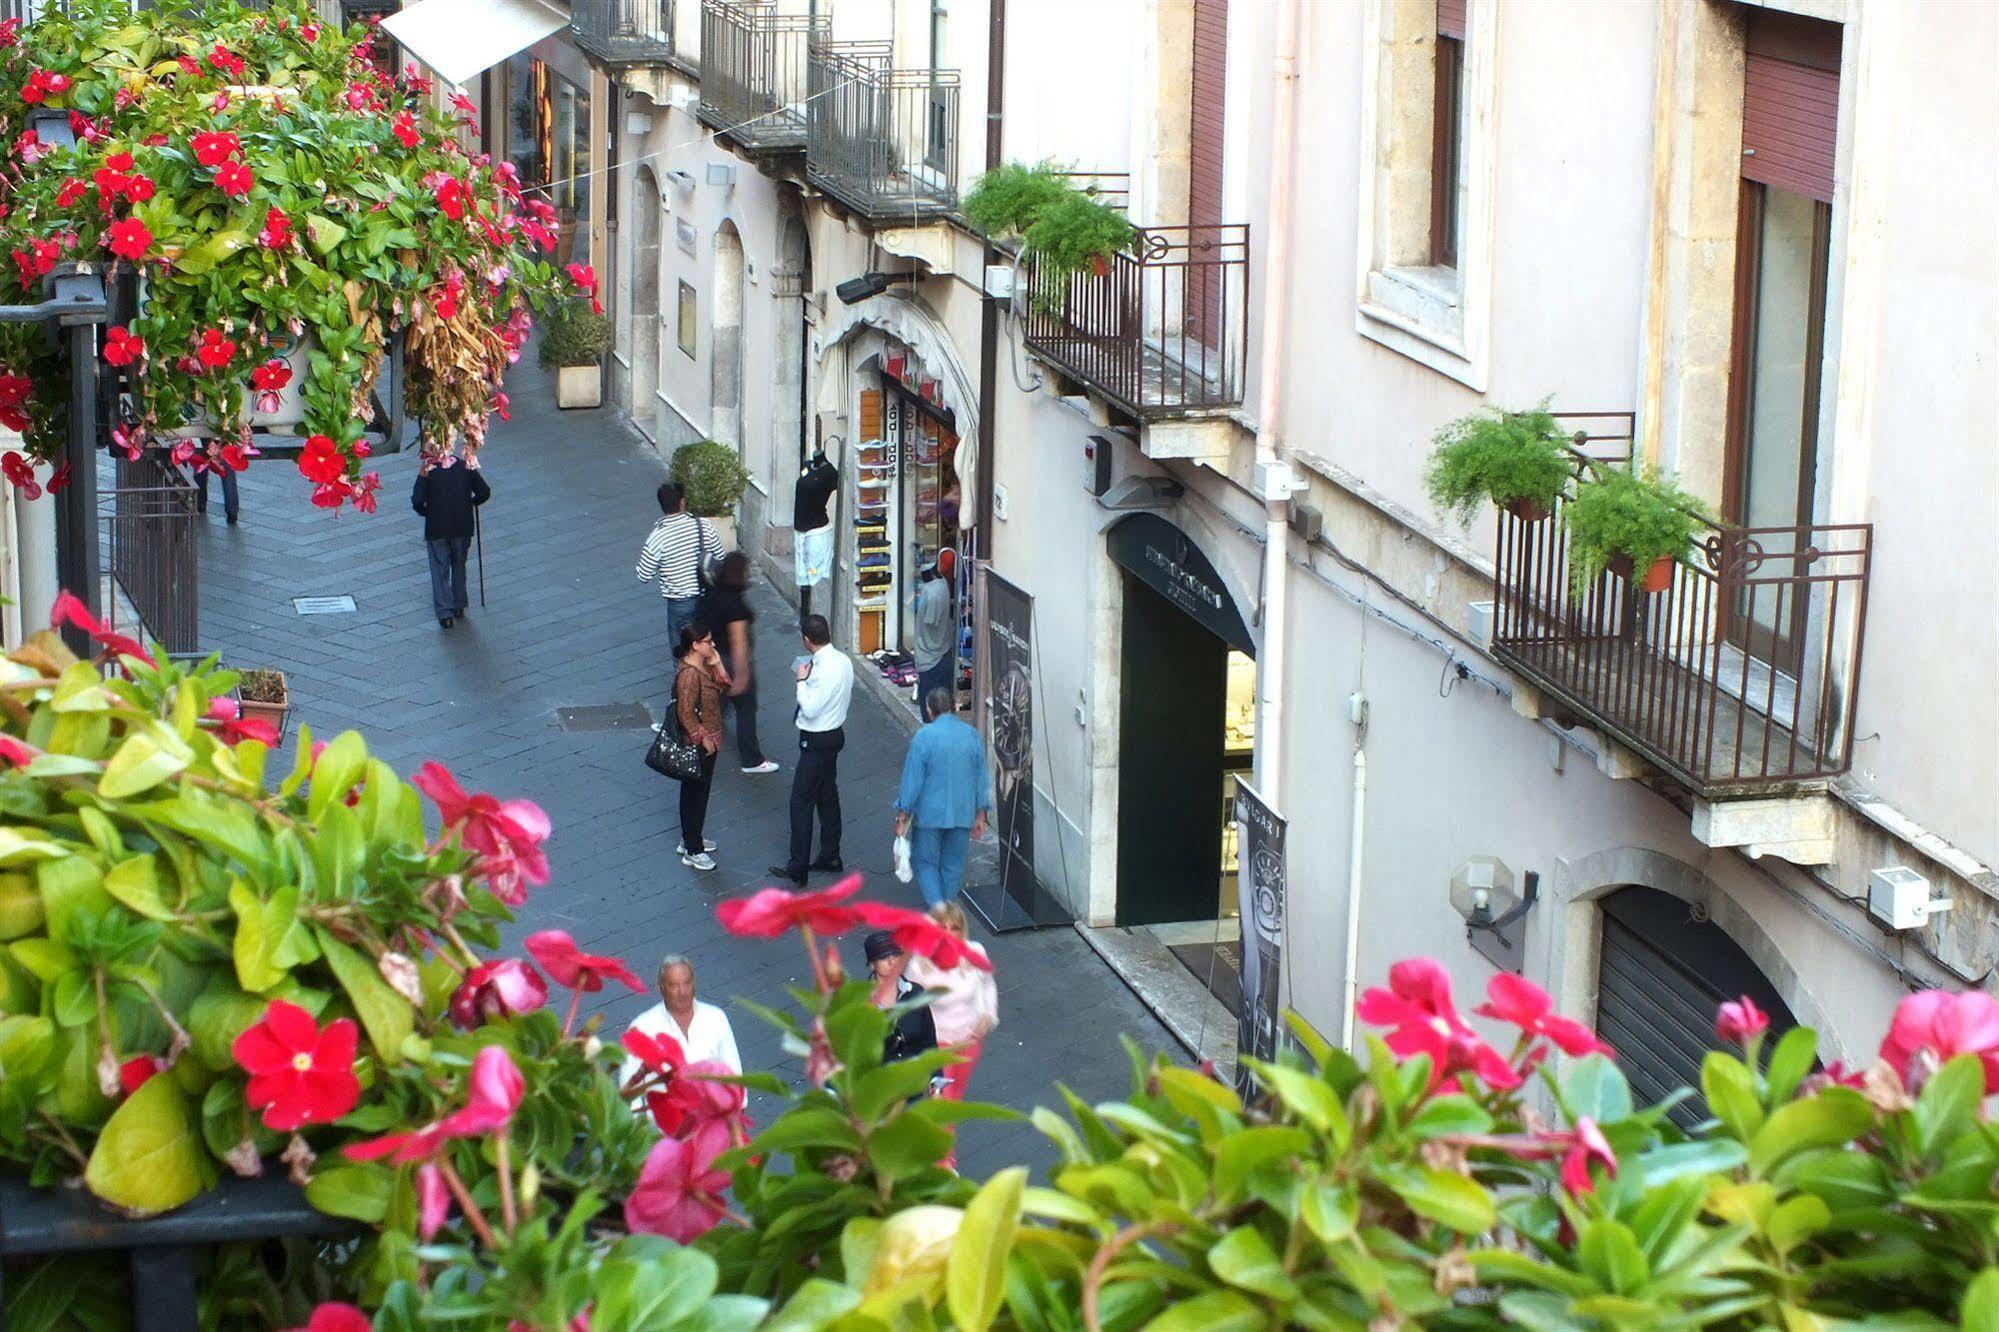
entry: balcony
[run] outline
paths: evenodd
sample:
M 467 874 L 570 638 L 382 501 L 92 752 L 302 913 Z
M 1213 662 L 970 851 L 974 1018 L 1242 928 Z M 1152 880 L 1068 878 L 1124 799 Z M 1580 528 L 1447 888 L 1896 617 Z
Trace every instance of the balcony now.
M 769 0 L 703 0 L 701 18 L 703 68 L 697 117 L 745 152 L 772 155 L 803 152 L 806 147 L 808 54 L 812 44 L 825 38 L 831 22 L 827 17 L 776 13 Z
M 1568 539 L 1557 512 L 1535 522 L 1501 511 L 1496 544 L 1494 654 L 1548 696 L 1542 712 L 1603 731 L 1706 801 L 1789 794 L 1821 785 L 1849 769 L 1870 570 L 1872 529 L 1870 524 L 1745 527 L 1703 522 L 1704 535 L 1663 591 L 1651 593 L 1613 572 L 1578 591 L 1571 587 Z M 1579 452 L 1577 469 L 1618 463 L 1587 459 Z
M 1031 259 L 1024 269 L 1025 340 L 1029 350 L 1139 422 L 1203 414 L 1222 414 L 1241 405 L 1244 393 L 1249 239 L 1248 224 L 1140 228 L 1129 251 L 1109 255 L 1098 268 L 1061 279 L 1041 271 Z
M 673 62 L 673 0 L 574 0 L 572 7 L 572 40 L 579 50 L 608 67 L 664 65 Z
M 810 48 L 806 174 L 813 185 L 872 222 L 909 224 L 939 219 L 957 207 L 959 81 L 957 71 L 891 68 L 890 43 L 819 43 Z

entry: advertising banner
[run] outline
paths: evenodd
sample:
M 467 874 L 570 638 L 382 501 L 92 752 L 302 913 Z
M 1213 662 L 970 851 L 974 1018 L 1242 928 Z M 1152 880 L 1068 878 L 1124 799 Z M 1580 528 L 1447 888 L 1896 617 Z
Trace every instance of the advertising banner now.
M 1238 828 L 1238 887 L 1241 933 L 1241 1000 L 1238 1015 L 1238 1055 L 1268 1060 L 1274 1057 L 1279 1039 L 1280 972 L 1286 892 L 1286 821 L 1271 809 L 1248 782 L 1238 781 L 1234 813 Z M 1238 1088 L 1248 1085 L 1239 1064 Z
M 989 570 L 986 574 L 988 629 L 987 662 L 991 692 L 988 719 L 994 778 L 995 826 L 1000 841 L 1002 893 L 1031 918 L 1037 894 L 1034 848 L 1034 749 L 1032 621 L 1032 597 Z

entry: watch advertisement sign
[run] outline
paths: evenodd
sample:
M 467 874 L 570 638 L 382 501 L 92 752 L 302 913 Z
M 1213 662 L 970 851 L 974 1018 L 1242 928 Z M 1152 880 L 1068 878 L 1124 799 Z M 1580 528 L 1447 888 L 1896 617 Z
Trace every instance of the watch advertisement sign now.
M 1285 820 L 1269 807 L 1248 782 L 1238 781 L 1234 811 L 1238 832 L 1238 889 L 1241 930 L 1241 998 L 1238 1016 L 1238 1088 L 1245 1088 L 1249 1082 L 1240 1058 L 1273 1059 L 1278 1048 L 1281 959 L 1286 901 Z
M 991 755 L 994 766 L 995 829 L 1000 840 L 1002 892 L 1030 916 L 1036 896 L 1034 841 L 1034 725 L 1033 710 L 1032 597 L 989 570 L 986 574 L 990 694 L 989 715 Z

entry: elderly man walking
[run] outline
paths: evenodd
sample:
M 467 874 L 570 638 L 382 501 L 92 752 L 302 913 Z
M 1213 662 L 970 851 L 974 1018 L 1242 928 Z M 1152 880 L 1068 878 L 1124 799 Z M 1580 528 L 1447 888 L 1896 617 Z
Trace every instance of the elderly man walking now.
M 970 838 L 982 834 L 992 807 L 992 790 L 983 744 L 977 731 L 957 716 L 953 689 L 933 688 L 925 698 L 926 724 L 912 737 L 906 756 L 896 805 L 895 835 L 910 837 L 911 867 L 927 908 L 955 900 L 960 892 Z
M 680 1044 L 689 1063 L 708 1061 L 723 1065 L 734 1075 L 742 1072 L 741 1060 L 729 1018 L 719 1007 L 697 1000 L 695 972 L 691 960 L 675 953 L 662 959 L 656 979 L 662 1002 L 646 1010 L 630 1024 L 629 1030 L 653 1037 L 668 1036 Z M 627 1083 L 643 1069 L 639 1060 L 628 1057 L 621 1071 L 621 1082 Z

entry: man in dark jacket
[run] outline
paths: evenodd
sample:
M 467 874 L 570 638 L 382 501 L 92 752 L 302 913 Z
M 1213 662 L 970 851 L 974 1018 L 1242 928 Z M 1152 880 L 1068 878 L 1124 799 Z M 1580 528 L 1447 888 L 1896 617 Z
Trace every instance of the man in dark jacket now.
M 434 609 L 441 627 L 449 629 L 467 611 L 466 562 L 474 531 L 474 507 L 488 500 L 491 490 L 479 470 L 476 458 L 461 459 L 445 454 L 424 459 L 412 491 L 412 508 L 424 517 Z

